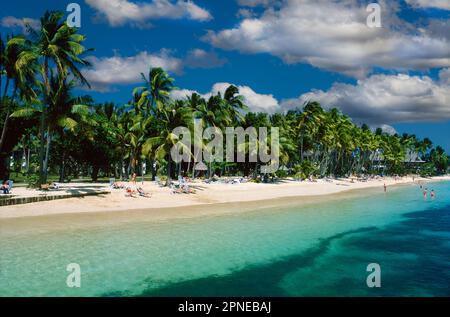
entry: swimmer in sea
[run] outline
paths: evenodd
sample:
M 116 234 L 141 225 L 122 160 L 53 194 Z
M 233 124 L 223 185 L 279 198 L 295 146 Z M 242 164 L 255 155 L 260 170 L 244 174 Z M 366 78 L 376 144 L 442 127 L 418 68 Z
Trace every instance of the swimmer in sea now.
M 423 190 L 423 196 L 425 200 L 427 197 L 428 192 L 427 194 L 427 188 L 425 188 L 424 192 Z
M 431 194 L 430 195 L 433 200 L 436 196 L 435 192 L 433 191 L 435 190 L 431 190 Z

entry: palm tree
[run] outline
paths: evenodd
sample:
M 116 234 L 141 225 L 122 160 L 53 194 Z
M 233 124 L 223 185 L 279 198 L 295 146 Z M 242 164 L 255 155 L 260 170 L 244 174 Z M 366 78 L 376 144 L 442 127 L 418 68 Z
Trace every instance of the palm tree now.
M 141 74 L 145 85 L 140 87 L 135 88 L 133 91 L 133 96 L 137 96 L 137 103 L 138 107 L 145 109 L 146 115 L 149 116 L 152 111 L 161 110 L 168 101 L 169 101 L 170 93 L 175 87 L 173 85 L 174 79 L 169 76 L 162 68 L 150 68 L 148 78 L 142 73 Z
M 37 112 L 41 113 L 46 111 L 47 123 L 47 139 L 46 150 L 43 165 L 44 171 L 47 171 L 50 157 L 50 150 L 52 138 L 55 131 L 58 130 L 64 129 L 73 131 L 77 125 L 77 121 L 76 120 L 78 116 L 87 116 L 89 111 L 87 106 L 79 103 L 84 101 L 83 98 L 73 97 L 71 94 L 71 89 L 73 89 L 75 85 L 74 81 L 67 82 L 66 80 L 62 81 L 51 74 L 50 81 L 50 93 L 47 99 L 48 105 L 48 109 L 39 108 L 28 106 L 21 108 L 13 113 L 10 117 L 28 117 Z M 62 134 L 63 130 L 59 132 Z
M 16 98 L 19 91 L 21 99 L 25 101 L 30 101 L 36 97 L 36 94 L 34 90 L 34 74 L 36 69 L 34 64 L 26 65 L 18 63 L 19 56 L 27 49 L 29 48 L 30 43 L 25 41 L 23 45 L 18 45 L 14 39 L 23 38 L 19 36 L 17 37 L 8 37 L 6 46 L 1 37 L 0 38 L 0 88 L 1 86 L 1 79 L 4 75 L 6 79 L 4 90 L 2 95 L 0 94 L 0 101 L 1 107 L 6 106 L 5 116 L 3 120 L 3 126 L 0 141 L 0 150 L 2 149 L 6 138 L 9 120 L 10 115 L 16 102 Z M 11 82 L 13 83 L 12 95 L 8 98 L 7 97 L 8 89 Z
M 224 109 L 227 114 L 231 120 L 231 122 L 238 126 L 244 119 L 243 112 L 248 110 L 248 107 L 245 105 L 243 96 L 239 95 L 239 90 L 235 85 L 230 85 L 225 91 L 224 96 L 224 100 L 226 109 Z
M 128 152 L 125 157 L 130 159 L 130 165 L 132 172 L 135 172 L 138 162 L 141 161 L 141 165 L 142 175 L 143 177 L 143 165 L 145 157 L 143 154 L 143 146 L 147 140 L 149 131 L 155 124 L 155 117 L 144 118 L 142 114 L 133 115 L 128 127 L 127 128 L 128 131 L 125 135 L 125 145 L 128 150 Z
M 164 107 L 160 108 L 158 112 L 159 129 L 160 135 L 148 138 L 143 145 L 143 154 L 147 156 L 153 153 L 156 160 L 160 161 L 165 160 L 167 161 L 167 177 L 166 186 L 170 185 L 172 174 L 172 159 L 170 153 L 172 147 L 179 141 L 178 136 L 173 133 L 173 129 L 180 127 L 192 127 L 193 118 L 192 113 L 192 109 L 182 101 L 176 101 L 176 102 L 168 104 Z M 184 148 L 182 149 L 192 156 L 190 148 Z
M 30 28 L 32 40 L 32 45 L 27 45 L 28 40 L 24 38 L 12 38 L 12 42 L 23 47 L 25 46 L 29 48 L 20 53 L 19 58 L 16 64 L 19 68 L 35 63 L 39 65 L 40 74 L 42 78 L 43 94 L 43 111 L 41 112 L 40 129 L 41 142 L 40 151 L 40 166 L 39 171 L 41 184 L 46 182 L 47 176 L 47 170 L 45 170 L 44 141 L 45 143 L 45 125 L 49 122 L 47 117 L 52 86 L 50 80 L 52 66 L 56 68 L 58 74 L 55 76 L 61 84 L 65 81 L 69 73 L 83 84 L 89 85 L 87 81 L 79 70 L 78 66 L 90 66 L 89 62 L 79 57 L 88 51 L 82 44 L 85 40 L 85 36 L 78 33 L 77 28 L 68 26 L 64 18 L 64 12 L 47 11 L 41 19 L 41 26 L 38 32 Z M 47 145 L 50 144 L 51 135 L 47 132 Z

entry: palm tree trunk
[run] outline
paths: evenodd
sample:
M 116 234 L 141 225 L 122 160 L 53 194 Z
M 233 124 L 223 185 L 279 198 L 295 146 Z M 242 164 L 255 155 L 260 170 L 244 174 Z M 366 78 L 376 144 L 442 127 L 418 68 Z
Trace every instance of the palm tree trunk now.
M 10 107 L 8 106 L 7 112 L 4 120 L 3 125 L 0 142 L 0 152 L 3 148 L 3 146 L 6 138 L 6 134 L 8 126 L 9 119 L 10 113 Z
M 166 186 L 169 186 L 171 182 L 171 155 L 169 155 L 168 158 L 167 171 L 167 175 Z
M 39 158 L 39 185 L 44 184 L 45 180 L 44 177 L 44 165 L 45 145 L 44 146 L 45 138 L 45 126 L 44 128 L 45 122 L 45 115 L 43 111 L 41 114 L 39 131 L 40 135 L 40 139 Z
M 60 168 L 59 182 L 62 183 L 64 182 L 65 166 L 65 151 L 63 151 L 61 159 Z
M 300 149 L 300 162 L 303 162 L 304 158 L 303 143 L 304 142 L 303 133 L 301 134 Z
M 17 84 L 15 84 L 14 91 L 10 101 L 8 104 L 7 108 L 7 112 L 5 117 L 1 135 L 0 144 L 0 151 L 2 150 L 6 137 L 7 127 L 8 129 L 9 118 L 11 110 L 11 103 L 14 103 L 17 91 Z
M 196 148 L 195 147 L 195 152 L 194 156 L 195 155 L 193 159 L 192 170 L 192 179 L 195 179 L 195 171 L 196 163 L 198 160 L 199 150 Z
M 156 173 L 157 171 L 154 165 L 155 165 L 155 160 L 150 160 L 151 169 L 152 177 L 152 181 L 155 181 L 156 179 Z
M 44 184 L 47 178 L 47 172 L 45 168 L 45 154 L 46 154 L 44 142 L 45 142 L 45 125 L 46 109 L 44 105 L 41 113 L 40 124 L 40 144 L 39 167 L 39 185 Z M 45 57 L 42 75 L 43 75 L 45 90 L 45 97 L 49 96 L 50 90 L 48 75 L 48 57 Z
M 209 164 L 209 170 L 208 175 L 209 173 L 208 177 L 209 175 L 209 179 L 212 179 L 212 161 L 210 161 Z
M 22 165 L 25 164 L 25 170 L 26 168 L 26 156 L 27 150 L 26 139 L 27 138 L 23 137 L 22 146 L 22 150 L 23 150 L 22 154 L 21 163 L 20 169 L 23 174 L 24 170 L 23 168 L 22 170 Z
M 188 176 L 189 174 L 191 162 L 190 158 L 189 160 L 186 171 L 186 175 Z
M 52 138 L 51 131 L 50 127 L 48 127 L 47 132 L 46 148 L 45 153 L 45 158 L 43 166 L 43 180 L 45 184 L 47 181 L 48 172 L 49 158 L 50 154 L 51 138 Z
M 124 172 L 123 174 L 124 168 L 124 161 L 122 158 L 120 161 L 119 171 L 120 179 L 123 180 L 124 178 Z
M 30 172 L 30 162 L 31 152 L 31 148 L 29 148 L 27 149 L 26 164 L 26 172 L 28 176 Z

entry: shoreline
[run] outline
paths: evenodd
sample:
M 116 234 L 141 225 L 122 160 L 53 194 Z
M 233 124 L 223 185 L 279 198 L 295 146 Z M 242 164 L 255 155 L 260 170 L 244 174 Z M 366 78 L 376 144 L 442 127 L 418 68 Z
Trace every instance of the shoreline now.
M 342 179 L 327 181 L 321 179 L 316 182 L 284 180 L 278 183 L 262 184 L 253 183 L 231 184 L 216 183 L 208 184 L 198 182 L 190 185 L 197 190 L 197 194 L 173 194 L 169 188 L 162 188 L 151 182 L 144 183 L 143 188 L 153 194 L 151 198 L 140 197 L 136 198 L 125 197 L 124 190 L 112 190 L 109 195 L 74 198 L 0 207 L 0 219 L 32 218 L 37 217 L 68 214 L 76 215 L 111 214 L 118 215 L 122 213 L 130 216 L 130 211 L 134 213 L 138 212 L 154 218 L 165 220 L 175 218 L 182 218 L 187 215 L 196 214 L 195 209 L 199 209 L 198 215 L 221 214 L 231 206 L 238 211 L 263 208 L 267 207 L 268 202 L 282 199 L 291 200 L 303 199 L 305 203 L 309 201 L 316 202 L 325 197 L 332 198 L 336 194 L 347 193 L 352 191 L 374 189 L 379 188 L 382 192 L 384 182 L 388 188 L 393 186 L 413 184 L 412 177 L 404 177 L 396 179 L 389 177 L 377 179 L 372 179 L 365 182 L 355 181 L 353 182 L 349 179 Z M 415 184 L 450 180 L 450 176 L 440 176 L 431 178 L 415 178 Z M 208 208 L 213 206 L 217 208 Z

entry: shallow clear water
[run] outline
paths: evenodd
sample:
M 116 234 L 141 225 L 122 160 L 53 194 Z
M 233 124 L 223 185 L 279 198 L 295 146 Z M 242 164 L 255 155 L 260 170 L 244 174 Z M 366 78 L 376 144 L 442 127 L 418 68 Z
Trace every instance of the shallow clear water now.
M 367 296 L 375 295 L 424 296 L 450 295 L 450 182 L 441 182 L 426 186 L 437 190 L 437 199 L 424 201 L 418 186 L 405 186 L 389 189 L 388 193 L 371 192 L 369 196 L 351 194 L 314 204 L 295 204 L 240 213 L 156 222 L 150 217 L 134 217 L 132 212 L 126 221 L 115 221 L 112 213 L 103 221 L 93 220 L 92 216 L 84 216 L 79 220 L 64 216 L 18 220 L 0 220 L 0 296 L 172 296 L 176 295 L 199 296 Z M 374 262 L 381 265 L 381 288 L 371 289 L 366 286 L 367 265 Z M 77 262 L 81 268 L 81 288 L 66 287 L 66 265 Z

